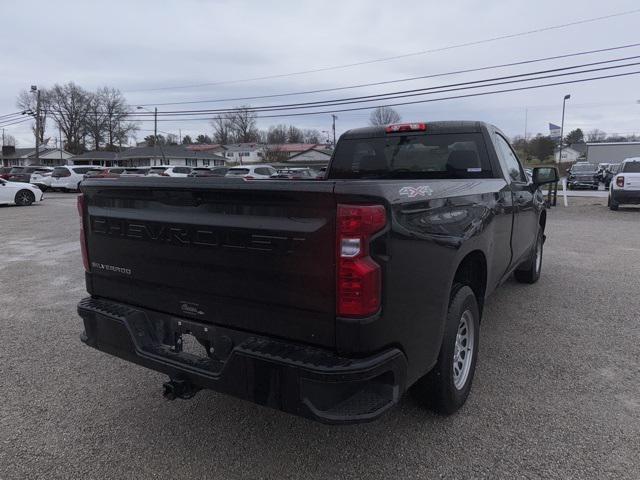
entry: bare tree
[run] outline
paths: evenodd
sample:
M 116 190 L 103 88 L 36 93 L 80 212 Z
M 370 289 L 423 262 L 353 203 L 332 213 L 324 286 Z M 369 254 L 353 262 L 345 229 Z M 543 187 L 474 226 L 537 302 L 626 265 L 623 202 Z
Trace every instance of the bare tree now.
M 606 132 L 603 131 L 596 128 L 588 132 L 586 136 L 587 142 L 602 142 L 605 140 L 606 136 Z
M 2 140 L 2 146 L 16 146 L 16 140 L 14 136 L 10 134 L 6 133 L 0 137 L 0 140 Z
M 235 142 L 241 143 L 258 142 L 260 138 L 259 132 L 256 125 L 257 114 L 252 111 L 248 105 L 244 105 L 239 107 L 234 111 L 230 113 L 228 117 Z
M 122 93 L 117 89 L 104 86 L 96 92 L 98 99 L 105 116 L 104 135 L 107 150 L 114 150 L 116 144 L 128 143 L 129 136 L 134 134 L 139 128 L 137 123 L 127 121 L 129 107 Z
M 303 140 L 304 135 L 303 134 L 302 130 L 301 130 L 293 125 L 290 125 L 287 131 L 287 143 L 301 143 Z
M 278 124 L 280 125 L 270 126 L 267 133 L 267 142 L 265 143 L 272 144 L 279 144 L 286 143 L 287 139 L 287 127 L 283 124 Z
M 91 95 L 83 89 L 72 82 L 62 85 L 56 84 L 50 92 L 49 101 L 49 105 L 50 113 L 61 130 L 65 137 L 67 150 L 77 154 L 83 151 L 86 134 L 86 123 L 87 117 L 92 108 L 91 103 Z
M 102 96 L 97 93 L 88 93 L 87 97 L 89 104 L 89 111 L 86 117 L 85 124 L 85 130 L 90 139 L 94 150 L 99 150 L 100 146 L 103 142 L 103 133 L 105 132 L 107 124 L 107 117 L 103 108 Z
M 375 108 L 372 112 L 369 119 L 370 125 L 375 126 L 380 126 L 387 125 L 399 122 L 401 120 L 401 116 L 393 108 L 384 106 Z
M 309 144 L 316 144 L 320 143 L 321 134 L 318 130 L 314 129 L 307 129 L 303 131 L 304 137 L 303 142 Z
M 20 92 L 16 101 L 16 106 L 24 112 L 30 112 L 29 114 L 35 117 L 37 109 L 37 94 L 30 91 L 24 90 Z M 49 100 L 50 94 L 48 90 L 42 89 L 40 91 L 40 128 L 38 134 L 40 143 L 44 143 L 44 136 L 46 128 L 46 122 L 49 111 Z M 36 135 L 36 122 L 34 121 L 32 128 L 34 135 Z
M 172 133 L 168 133 L 166 139 L 166 144 L 169 145 L 177 145 L 179 139 L 177 135 Z
M 232 143 L 232 125 L 229 117 L 225 115 L 218 114 L 211 122 L 213 129 L 213 142 L 217 144 L 227 144 Z

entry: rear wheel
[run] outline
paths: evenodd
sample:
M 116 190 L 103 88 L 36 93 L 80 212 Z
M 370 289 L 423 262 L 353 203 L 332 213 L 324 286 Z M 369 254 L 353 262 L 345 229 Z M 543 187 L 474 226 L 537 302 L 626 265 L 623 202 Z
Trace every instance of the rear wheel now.
M 35 200 L 35 195 L 31 191 L 27 190 L 21 190 L 16 193 L 15 200 L 16 205 L 23 206 L 28 206 L 32 204 Z
M 610 210 L 614 211 L 618 210 L 619 204 L 613 201 L 613 200 L 610 193 L 608 197 L 608 205 L 610 209 Z
M 477 301 L 473 290 L 467 285 L 456 284 L 453 289 L 446 320 L 445 329 L 437 363 L 430 372 L 417 382 L 413 390 L 419 400 L 433 408 L 436 412 L 447 415 L 455 413 L 465 402 L 470 392 L 475 370 L 477 358 L 479 334 L 479 320 L 480 316 Z
M 514 273 L 516 280 L 522 283 L 527 283 L 531 284 L 537 282 L 540 276 L 542 266 L 543 250 L 543 241 L 544 239 L 542 229 L 539 229 L 534 247 L 529 259 L 522 264 Z

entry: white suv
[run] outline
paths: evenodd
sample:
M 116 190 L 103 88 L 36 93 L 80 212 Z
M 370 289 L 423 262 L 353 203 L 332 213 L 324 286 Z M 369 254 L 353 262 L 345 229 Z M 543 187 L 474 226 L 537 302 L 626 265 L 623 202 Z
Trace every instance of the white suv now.
M 94 166 L 59 166 L 54 168 L 52 175 L 51 185 L 50 186 L 52 190 L 60 190 L 67 191 L 71 190 L 78 191 L 80 183 L 83 179 L 84 174 L 90 171 L 102 170 L 104 167 Z
M 609 189 L 608 205 L 611 210 L 618 210 L 619 204 L 640 204 L 640 157 L 626 159 L 622 162 L 618 171 L 611 181 Z
M 273 175 L 277 174 L 277 170 L 270 165 L 260 164 L 256 165 L 247 165 L 234 167 L 229 169 L 224 177 L 241 177 L 247 179 L 269 179 Z
M 192 171 L 192 167 L 186 166 L 165 166 L 161 167 L 150 167 L 148 175 L 151 176 L 158 176 L 181 177 L 187 177 Z
M 53 167 L 42 167 L 37 170 L 31 174 L 30 183 L 35 185 L 39 187 L 42 191 L 46 191 L 47 189 L 51 188 L 52 179 Z

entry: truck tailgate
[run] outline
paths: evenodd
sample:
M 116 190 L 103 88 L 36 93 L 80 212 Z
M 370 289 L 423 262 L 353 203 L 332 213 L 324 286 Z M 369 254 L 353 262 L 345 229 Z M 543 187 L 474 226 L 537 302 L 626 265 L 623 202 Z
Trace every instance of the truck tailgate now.
M 335 345 L 335 203 L 332 181 L 246 181 L 233 179 L 203 178 L 157 178 L 98 179 L 82 182 L 86 208 L 85 229 L 89 260 L 88 289 L 91 294 L 175 315 L 249 331 L 330 347 Z

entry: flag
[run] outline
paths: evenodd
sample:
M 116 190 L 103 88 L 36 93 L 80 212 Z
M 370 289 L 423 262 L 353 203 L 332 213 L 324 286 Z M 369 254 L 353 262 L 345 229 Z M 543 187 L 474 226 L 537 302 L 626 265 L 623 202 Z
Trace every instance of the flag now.
M 555 140 L 559 140 L 561 136 L 561 127 L 551 123 L 549 123 L 549 130 L 551 139 Z

